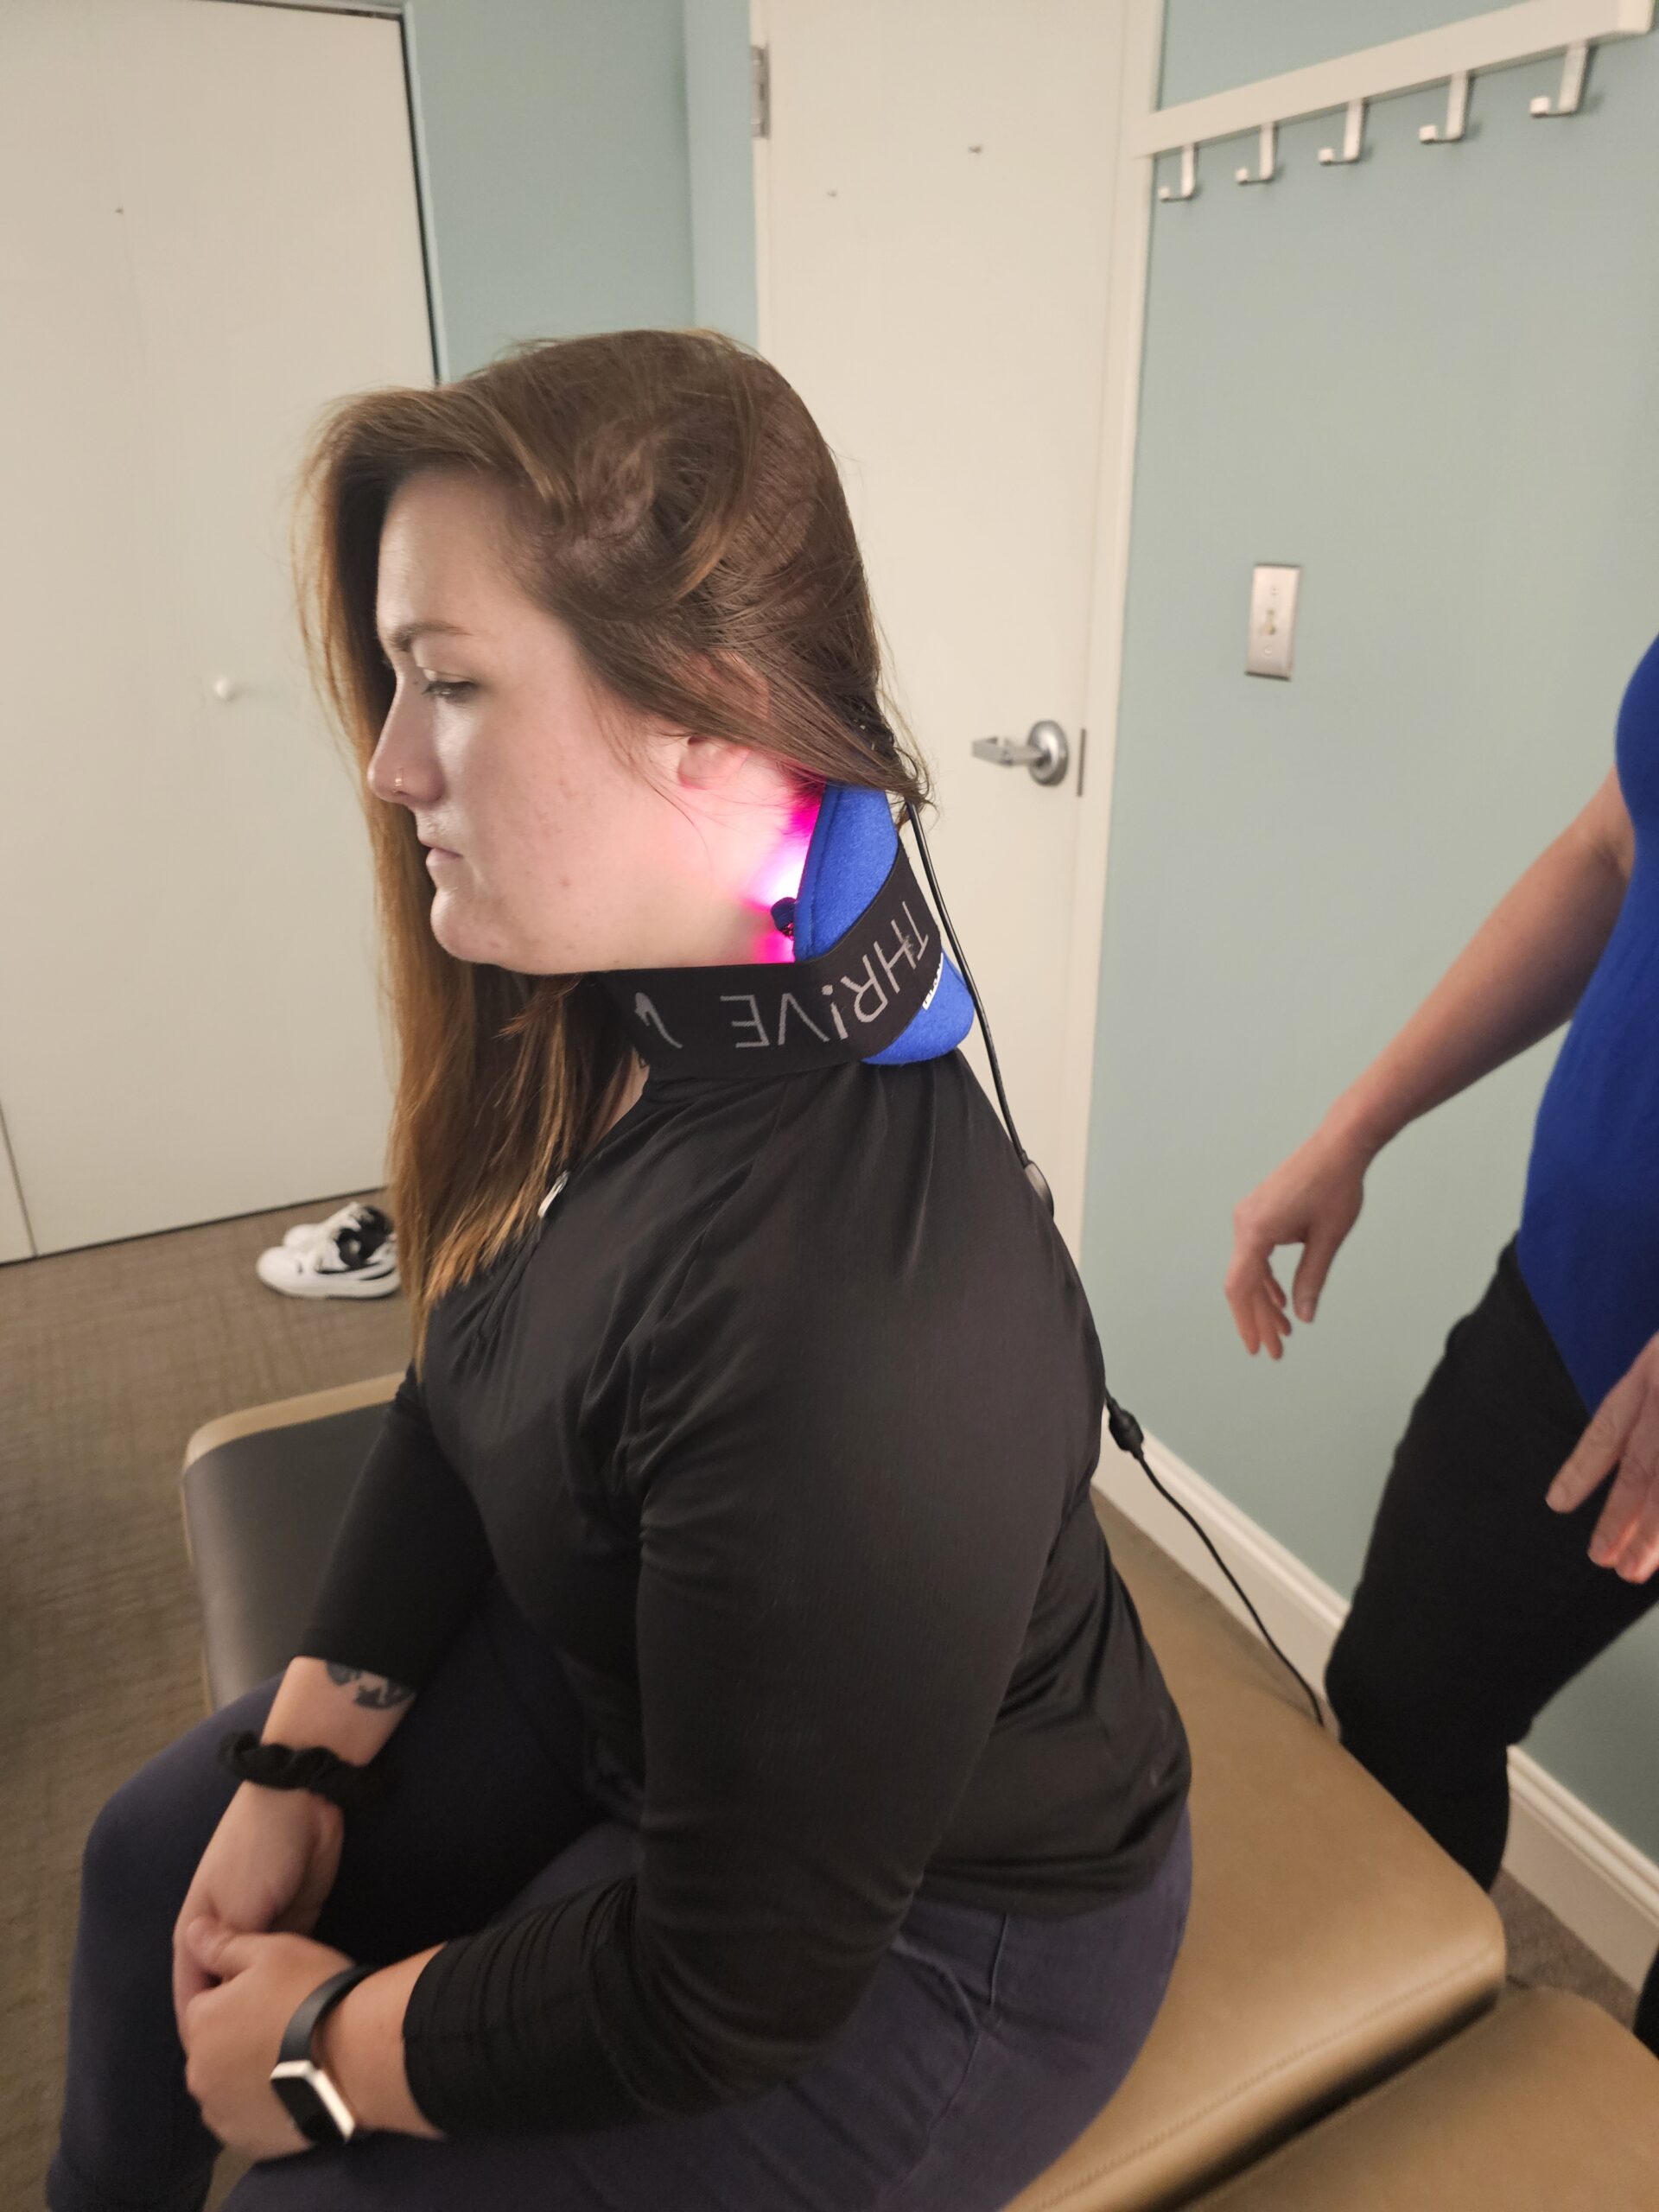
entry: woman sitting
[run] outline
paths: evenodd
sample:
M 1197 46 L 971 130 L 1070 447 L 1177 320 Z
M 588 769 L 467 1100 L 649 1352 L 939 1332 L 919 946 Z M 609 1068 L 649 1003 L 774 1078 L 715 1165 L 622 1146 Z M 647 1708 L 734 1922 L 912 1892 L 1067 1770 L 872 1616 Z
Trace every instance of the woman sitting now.
M 880 657 L 863 569 L 833 458 L 795 392 L 762 359 L 713 333 L 643 330 L 521 346 L 453 385 L 356 396 L 330 415 L 308 461 L 308 638 L 363 775 L 400 1059 L 388 1179 L 416 1339 L 290 1664 L 148 1762 L 101 1811 L 85 1852 L 62 2138 L 48 2185 L 52 2212 L 200 2207 L 221 2142 L 256 2161 L 229 2197 L 237 2212 L 547 2208 L 587 2212 L 995 2212 L 1071 2143 L 1120 2085 L 1157 2014 L 1185 1927 L 1191 1879 L 1187 1739 L 1090 1505 L 1105 1394 L 1101 1351 L 1071 1258 L 959 1046 L 971 1009 L 899 846 L 887 796 L 925 801 L 925 780 L 876 711 Z

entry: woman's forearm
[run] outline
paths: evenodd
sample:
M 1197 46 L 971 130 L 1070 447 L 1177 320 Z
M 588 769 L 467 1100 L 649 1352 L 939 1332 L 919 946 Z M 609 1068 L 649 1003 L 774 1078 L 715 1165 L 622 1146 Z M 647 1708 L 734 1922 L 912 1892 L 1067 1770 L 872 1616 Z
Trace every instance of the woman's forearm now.
M 1408 1023 L 1331 1109 L 1325 1123 L 1373 1156 L 1406 1125 L 1548 1034 L 1571 1016 L 1612 931 L 1629 878 L 1612 851 L 1586 833 L 1581 820 L 1569 826 L 1515 884 Z
M 376 1757 L 409 1709 L 414 1691 L 382 1675 L 303 1656 L 289 1662 L 263 1730 L 263 1740 L 300 1745 L 326 1745 L 341 1758 L 361 1764 Z
M 442 1945 L 435 1945 L 384 1968 L 352 1987 L 325 2018 L 316 2032 L 314 2053 L 336 2082 L 352 2110 L 364 2127 L 434 2137 L 442 2135 L 420 2110 L 409 2089 L 404 2052 L 403 2023 L 411 1990 L 428 1961 Z

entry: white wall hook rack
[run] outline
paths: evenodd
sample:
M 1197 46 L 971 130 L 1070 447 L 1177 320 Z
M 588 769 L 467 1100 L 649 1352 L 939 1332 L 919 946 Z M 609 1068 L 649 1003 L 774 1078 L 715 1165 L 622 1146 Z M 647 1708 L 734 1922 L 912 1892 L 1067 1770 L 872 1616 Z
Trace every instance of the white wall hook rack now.
M 1567 116 L 1580 113 L 1588 60 L 1588 43 L 1580 41 L 1569 47 L 1565 56 L 1563 81 L 1560 94 L 1553 106 L 1547 94 L 1536 96 L 1530 103 L 1529 112 L 1534 117 Z
M 1160 187 L 1159 196 L 1162 201 L 1185 201 L 1194 198 L 1197 190 L 1196 170 L 1196 145 L 1190 143 L 1181 149 L 1180 183 L 1178 189 L 1166 185 Z
M 1363 129 L 1366 102 L 1362 99 L 1356 99 L 1349 102 L 1346 112 L 1343 146 L 1340 154 L 1332 147 L 1321 148 L 1319 157 L 1322 165 L 1349 165 L 1358 162 L 1362 157 Z
M 1344 110 L 1349 122 L 1342 161 L 1352 136 L 1354 110 L 1399 93 L 1447 86 L 1448 111 L 1445 124 L 1426 126 L 1419 134 L 1425 143 L 1454 143 L 1465 135 L 1470 80 L 1478 73 L 1555 54 L 1565 57 L 1560 96 L 1532 102 L 1534 115 L 1561 116 L 1580 111 L 1589 48 L 1605 41 L 1648 35 L 1654 28 L 1656 0 L 1518 0 L 1515 3 L 1332 60 L 1147 113 L 1128 126 L 1128 151 L 1147 160 L 1166 152 L 1182 152 L 1184 184 L 1186 150 L 1249 133 L 1260 133 L 1263 154 L 1258 174 L 1239 169 L 1240 182 L 1265 183 L 1276 171 L 1273 135 L 1280 124 Z M 1188 197 L 1184 189 L 1166 194 L 1171 200 Z
M 1455 143 L 1465 137 L 1470 85 L 1470 75 L 1465 72 L 1454 75 L 1449 85 L 1447 118 L 1444 127 L 1433 124 L 1421 125 L 1419 133 L 1420 142 L 1427 144 Z
M 1261 126 L 1258 170 L 1254 175 L 1247 165 L 1239 167 L 1236 173 L 1236 180 L 1240 185 L 1258 184 L 1271 181 L 1275 174 L 1276 124 L 1268 121 Z

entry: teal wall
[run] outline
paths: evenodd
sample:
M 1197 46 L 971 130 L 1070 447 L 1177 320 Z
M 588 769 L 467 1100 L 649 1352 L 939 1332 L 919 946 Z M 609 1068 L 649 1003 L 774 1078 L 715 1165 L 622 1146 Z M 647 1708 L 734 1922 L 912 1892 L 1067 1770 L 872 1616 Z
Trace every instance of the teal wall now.
M 719 329 L 752 346 L 758 344 L 757 283 L 748 0 L 683 0 L 695 321 L 700 325 Z
M 1527 101 L 1559 84 L 1559 60 L 1478 77 L 1467 141 L 1445 149 L 1416 142 L 1445 97 L 1433 91 L 1373 105 L 1363 164 L 1322 170 L 1334 118 L 1286 127 L 1276 182 L 1243 190 L 1230 180 L 1254 138 L 1200 150 L 1198 198 L 1154 208 L 1083 1266 L 1116 1394 L 1155 1435 L 1333 1586 L 1351 1595 L 1393 1446 L 1455 1319 L 1475 1300 L 1517 1218 L 1533 1115 L 1561 1033 L 1414 1126 L 1381 1156 L 1313 1328 L 1296 1327 L 1281 1363 L 1245 1354 L 1223 1297 L 1234 1205 L 1297 1145 L 1422 999 L 1508 887 L 1587 800 L 1611 766 L 1615 712 L 1627 675 L 1659 627 L 1659 38 L 1600 50 L 1581 117 L 1537 122 Z M 1645 1851 L 1659 1857 L 1659 1770 L 1647 1755 L 1659 1695 L 1659 1612 L 1554 1701 L 1527 1748 Z M 1295 677 L 1287 685 L 1243 676 L 1249 575 L 1257 561 L 1305 563 Z M 1172 49 L 1233 14 L 1274 23 L 1262 70 L 1316 58 L 1329 9 L 1174 0 Z M 1362 45 L 1410 25 L 1401 3 L 1341 10 Z M 1198 88 L 1189 53 L 1177 98 Z
M 678 327 L 705 320 L 753 342 L 753 248 L 747 108 L 747 0 L 404 0 L 412 99 L 441 378 L 452 378 L 489 359 L 512 340 L 638 327 Z
M 1172 105 L 1440 26 L 1478 12 L 1456 0 L 1166 0 L 1160 105 Z

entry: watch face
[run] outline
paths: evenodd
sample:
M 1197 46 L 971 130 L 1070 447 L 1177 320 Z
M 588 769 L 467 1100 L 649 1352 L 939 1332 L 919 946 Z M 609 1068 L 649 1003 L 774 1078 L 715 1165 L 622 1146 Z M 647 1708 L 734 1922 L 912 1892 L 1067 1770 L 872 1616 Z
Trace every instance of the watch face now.
M 274 2090 L 303 2135 L 315 2145 L 331 2145 L 347 2140 L 356 2131 L 356 2120 L 330 2076 L 310 2059 L 280 2061 L 273 2069 L 270 2078 Z

